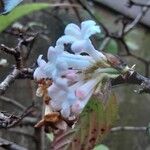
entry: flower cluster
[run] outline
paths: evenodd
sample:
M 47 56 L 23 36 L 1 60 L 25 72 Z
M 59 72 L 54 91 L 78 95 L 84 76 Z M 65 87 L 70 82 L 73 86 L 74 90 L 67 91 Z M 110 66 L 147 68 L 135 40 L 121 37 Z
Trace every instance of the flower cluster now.
M 47 57 L 48 61 L 43 60 L 41 54 L 37 60 L 38 66 L 34 73 L 34 79 L 39 82 L 39 87 L 37 90 L 37 96 L 43 97 L 45 104 L 45 113 L 44 118 L 37 126 L 41 125 L 45 122 L 55 125 L 56 129 L 60 127 L 60 121 L 63 124 L 76 119 L 82 111 L 90 98 L 94 92 L 101 92 L 101 89 L 104 79 L 109 79 L 118 77 L 122 73 L 111 65 L 107 59 L 106 55 L 99 51 L 95 49 L 90 39 L 91 36 L 97 33 L 100 33 L 101 31 L 94 21 L 89 20 L 81 23 L 81 27 L 78 26 L 72 23 L 67 25 L 64 32 L 64 35 L 57 40 L 56 47 L 50 46 L 48 50 Z M 65 50 L 66 43 L 71 45 L 70 49 L 71 53 Z

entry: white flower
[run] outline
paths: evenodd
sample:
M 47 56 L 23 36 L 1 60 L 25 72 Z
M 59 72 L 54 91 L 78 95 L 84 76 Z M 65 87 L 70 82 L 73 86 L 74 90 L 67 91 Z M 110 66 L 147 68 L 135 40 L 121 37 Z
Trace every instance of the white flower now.
M 105 58 L 105 57 L 102 53 L 98 53 L 95 49 L 91 43 L 90 38 L 89 40 L 90 36 L 91 36 L 97 33 L 99 33 L 101 32 L 100 28 L 96 24 L 94 21 L 89 20 L 81 23 L 81 29 L 76 25 L 72 23 L 68 25 L 67 26 L 65 29 L 65 35 L 61 37 L 58 39 L 56 44 L 59 45 L 66 44 L 70 43 L 71 44 L 71 48 L 73 52 L 78 53 L 85 52 L 89 54 L 89 55 L 93 55 L 93 57 L 97 59 L 99 56 L 99 58 L 101 57 Z
M 40 55 L 37 60 L 38 68 L 36 68 L 33 75 L 34 77 L 34 79 L 38 80 L 38 81 L 42 79 L 47 78 L 46 74 L 45 73 L 43 70 L 43 68 L 46 64 L 46 62 L 42 59 L 42 55 Z
M 39 66 L 34 73 L 34 78 L 39 79 L 43 78 L 52 80 L 52 84 L 47 88 L 48 95 L 51 99 L 49 103 L 53 112 L 60 112 L 61 116 L 68 119 L 70 118 L 77 117 L 82 111 L 86 105 L 88 101 L 92 95 L 97 89 L 101 89 L 102 83 L 104 79 L 117 78 L 120 74 L 120 72 L 114 68 L 111 67 L 104 54 L 96 50 L 92 44 L 90 40 L 90 36 L 96 33 L 101 33 L 99 28 L 94 21 L 86 21 L 81 24 L 81 30 L 76 24 L 70 24 L 66 27 L 65 31 L 65 35 L 57 40 L 55 48 L 51 46 L 48 50 L 48 54 L 47 56 L 48 62 L 46 62 L 41 58 L 42 56 L 40 55 L 37 61 Z M 76 54 L 72 54 L 64 50 L 64 43 L 71 43 L 71 48 Z M 81 55 L 81 52 L 86 52 L 87 55 Z

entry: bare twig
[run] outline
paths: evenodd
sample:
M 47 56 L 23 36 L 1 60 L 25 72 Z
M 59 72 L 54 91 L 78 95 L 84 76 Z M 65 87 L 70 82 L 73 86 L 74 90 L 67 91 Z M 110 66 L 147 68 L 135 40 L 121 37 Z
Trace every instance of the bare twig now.
M 0 84 L 0 95 L 4 94 L 5 92 L 8 88 L 15 80 L 17 78 L 18 78 L 20 71 L 19 70 L 15 68 L 4 80 L 4 82 L 3 80 Z
M 133 21 L 134 22 L 130 23 L 126 28 L 125 27 L 124 34 L 127 34 L 130 30 L 136 26 L 143 17 L 145 14 L 149 9 L 149 7 L 148 6 L 144 6 L 141 11 Z M 150 0 L 149 0 L 146 5 L 150 5 Z
M 11 128 L 19 124 L 23 119 L 34 111 L 34 104 L 33 104 L 27 108 L 22 114 L 21 116 L 18 116 L 20 117 L 10 114 L 9 114 L 2 112 L 0 114 L 0 128 Z
M 136 72 L 134 72 L 131 76 L 130 74 L 125 77 L 127 78 L 120 76 L 117 78 L 113 80 L 112 79 L 112 84 L 113 86 L 116 85 L 128 83 L 129 84 L 136 84 L 141 85 L 140 89 L 137 90 L 138 93 L 150 93 L 150 78 L 147 78 Z
M 7 76 L 0 84 L 0 95 L 4 94 L 5 92 L 12 83 L 18 78 L 30 78 L 31 74 L 32 74 L 31 71 L 32 69 L 27 68 L 23 68 L 23 62 L 21 54 L 22 46 L 23 45 L 28 45 L 28 43 L 30 43 L 34 40 L 35 36 L 30 36 L 32 37 L 29 37 L 25 39 L 24 38 L 23 36 L 21 39 L 20 38 L 18 43 L 16 47 L 17 48 L 10 48 L 6 46 L 3 44 L 1 44 L 0 49 L 2 51 L 3 51 L 8 54 L 14 56 L 16 62 L 16 66 L 15 67 L 9 75 L 7 75 Z
M 19 42 L 16 48 L 10 48 L 6 46 L 3 44 L 1 44 L 0 49 L 2 51 L 6 52 L 6 53 L 11 55 L 14 56 L 16 63 L 16 68 L 19 69 L 21 68 L 21 61 L 22 63 L 21 58 L 22 60 L 20 51 L 21 47 L 20 48 L 22 41 L 19 41 Z

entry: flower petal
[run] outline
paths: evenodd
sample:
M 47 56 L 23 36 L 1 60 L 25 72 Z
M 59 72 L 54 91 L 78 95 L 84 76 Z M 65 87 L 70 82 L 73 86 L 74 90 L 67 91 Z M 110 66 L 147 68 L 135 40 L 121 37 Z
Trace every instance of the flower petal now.
M 50 62 L 55 62 L 57 58 L 63 51 L 63 46 L 59 45 L 59 46 L 52 47 L 52 46 L 49 47 L 47 57 Z
M 65 101 L 64 101 L 62 105 L 61 114 L 64 118 L 68 118 L 70 115 L 70 105 L 67 100 Z
M 94 26 L 86 30 L 86 32 L 84 34 L 84 39 L 87 39 L 91 36 L 97 33 L 100 33 L 101 31 L 99 26 Z
M 77 39 L 81 37 L 81 33 L 80 28 L 75 24 L 71 23 L 67 25 L 65 29 L 65 34 L 68 35 L 72 36 L 77 38 Z
M 36 79 L 38 81 L 42 79 L 47 78 L 47 76 L 43 71 L 43 69 L 42 71 L 40 67 L 39 67 L 37 68 L 36 68 L 33 75 L 34 79 Z
M 72 44 L 71 48 L 74 53 L 80 53 L 87 50 L 85 50 L 86 48 L 86 44 L 85 46 L 86 42 L 85 40 L 79 40 L 81 41 L 77 41 Z
M 46 64 L 45 60 L 42 59 L 43 55 L 39 55 L 38 60 L 37 58 L 37 62 L 38 66 L 42 67 L 46 65 Z
M 90 92 L 82 101 L 78 99 L 76 101 L 72 106 L 71 108 L 71 112 L 76 114 L 77 115 L 81 113 L 89 100 L 92 95 L 92 92 Z
M 82 100 L 83 99 L 90 93 L 93 92 L 94 88 L 98 82 L 97 79 L 93 79 L 86 82 L 86 83 L 81 86 L 77 88 L 76 92 L 76 96 L 80 99 Z

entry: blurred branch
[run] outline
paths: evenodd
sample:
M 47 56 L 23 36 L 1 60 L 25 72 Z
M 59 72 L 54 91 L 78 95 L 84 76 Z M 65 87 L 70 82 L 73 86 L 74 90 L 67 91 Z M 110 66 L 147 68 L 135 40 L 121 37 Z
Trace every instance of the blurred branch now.
M 35 107 L 34 108 L 34 104 L 33 104 L 27 108 L 26 109 L 22 114 L 21 116 L 18 116 L 20 117 L 10 114 L 8 114 L 4 112 L 0 112 L 0 128 L 11 128 L 19 124 L 19 122 L 20 124 L 22 120 L 27 116 L 33 112 Z
M 6 76 L 6 77 L 0 84 L 0 95 L 4 94 L 5 92 L 12 83 L 18 78 L 25 78 L 29 77 L 32 73 L 31 72 L 32 69 L 27 68 L 23 68 L 23 59 L 21 55 L 22 49 L 23 44 L 25 46 L 26 46 L 30 43 L 32 43 L 32 42 L 36 36 L 35 34 L 34 36 L 32 36 L 25 38 L 23 36 L 19 38 L 18 44 L 17 44 L 16 48 L 10 48 L 6 46 L 3 44 L 0 45 L 0 50 L 8 54 L 13 56 L 15 59 L 16 64 L 14 68 L 10 74 Z
M 21 109 L 21 110 L 25 110 L 27 108 L 25 107 L 20 103 L 10 98 L 8 98 L 4 96 L 0 96 L 0 100 L 4 101 L 8 103 L 12 104 L 17 107 Z
M 83 21 L 82 20 L 80 16 L 80 14 L 77 8 L 74 7 L 73 9 L 79 22 Z M 70 4 L 74 4 L 73 0 L 68 0 Z
M 129 18 L 134 19 L 137 14 L 140 14 L 138 13 L 139 9 L 134 9 L 134 8 L 132 9 L 130 8 L 131 6 L 129 1 L 128 0 L 126 4 L 123 3 L 127 1 L 124 0 L 124 1 L 115 0 L 112 4 L 112 0 L 104 0 L 106 1 L 95 0 L 91 1 L 94 2 L 92 3 L 96 5 L 95 6 L 101 7 L 105 7 L 111 10 L 112 11 L 116 12 L 126 17 L 127 18 Z M 144 18 L 144 20 L 140 20 L 140 23 L 142 23 L 147 26 L 150 26 L 150 23 L 148 18 Z M 143 10 L 143 7 L 148 8 L 150 4 L 148 3 L 150 2 L 147 3 L 142 6 L 141 6 Z M 133 2 L 132 5 L 133 6 L 138 6 L 136 4 L 135 2 L 135 5 L 134 4 Z
M 134 22 L 132 22 L 125 28 L 124 33 L 125 34 L 129 32 L 133 27 L 135 27 L 144 16 L 145 14 L 149 9 L 149 7 L 145 6 L 148 5 L 150 5 L 150 0 L 149 0 L 146 5 L 144 6 L 143 6 L 141 11 L 133 21 Z
M 24 125 L 25 126 L 29 125 L 33 127 L 36 123 L 37 123 L 38 119 L 34 117 L 27 117 L 25 118 L 21 121 L 19 125 Z
M 112 128 L 111 127 L 111 132 L 122 131 L 146 131 L 147 129 L 148 128 L 143 126 L 141 127 L 127 126 L 120 126 Z
M 134 0 L 129 0 L 128 3 L 128 7 L 132 7 L 133 5 L 143 7 L 143 6 L 150 7 L 150 4 L 145 4 L 140 2 L 132 1 Z
M 0 147 L 4 148 L 8 150 L 27 150 L 27 149 L 21 146 L 16 144 L 17 143 L 14 143 L 2 138 L 0 138 Z
M 144 16 L 149 9 L 148 7 L 143 7 L 142 9 L 137 16 L 131 23 L 127 24 L 124 26 L 124 22 L 122 21 L 123 26 L 123 30 L 121 32 L 117 31 L 119 32 L 114 34 L 110 33 L 109 32 L 108 30 L 105 26 L 105 30 L 106 29 L 108 34 L 105 36 L 107 36 L 107 42 L 108 42 L 110 41 L 108 40 L 109 38 L 113 38 L 118 40 L 122 40 L 126 34 L 132 30 L 140 21 Z M 149 0 L 147 4 L 150 4 L 150 0 Z M 106 44 L 106 41 L 104 41 L 105 42 Z M 100 49 L 102 49 L 101 47 Z

